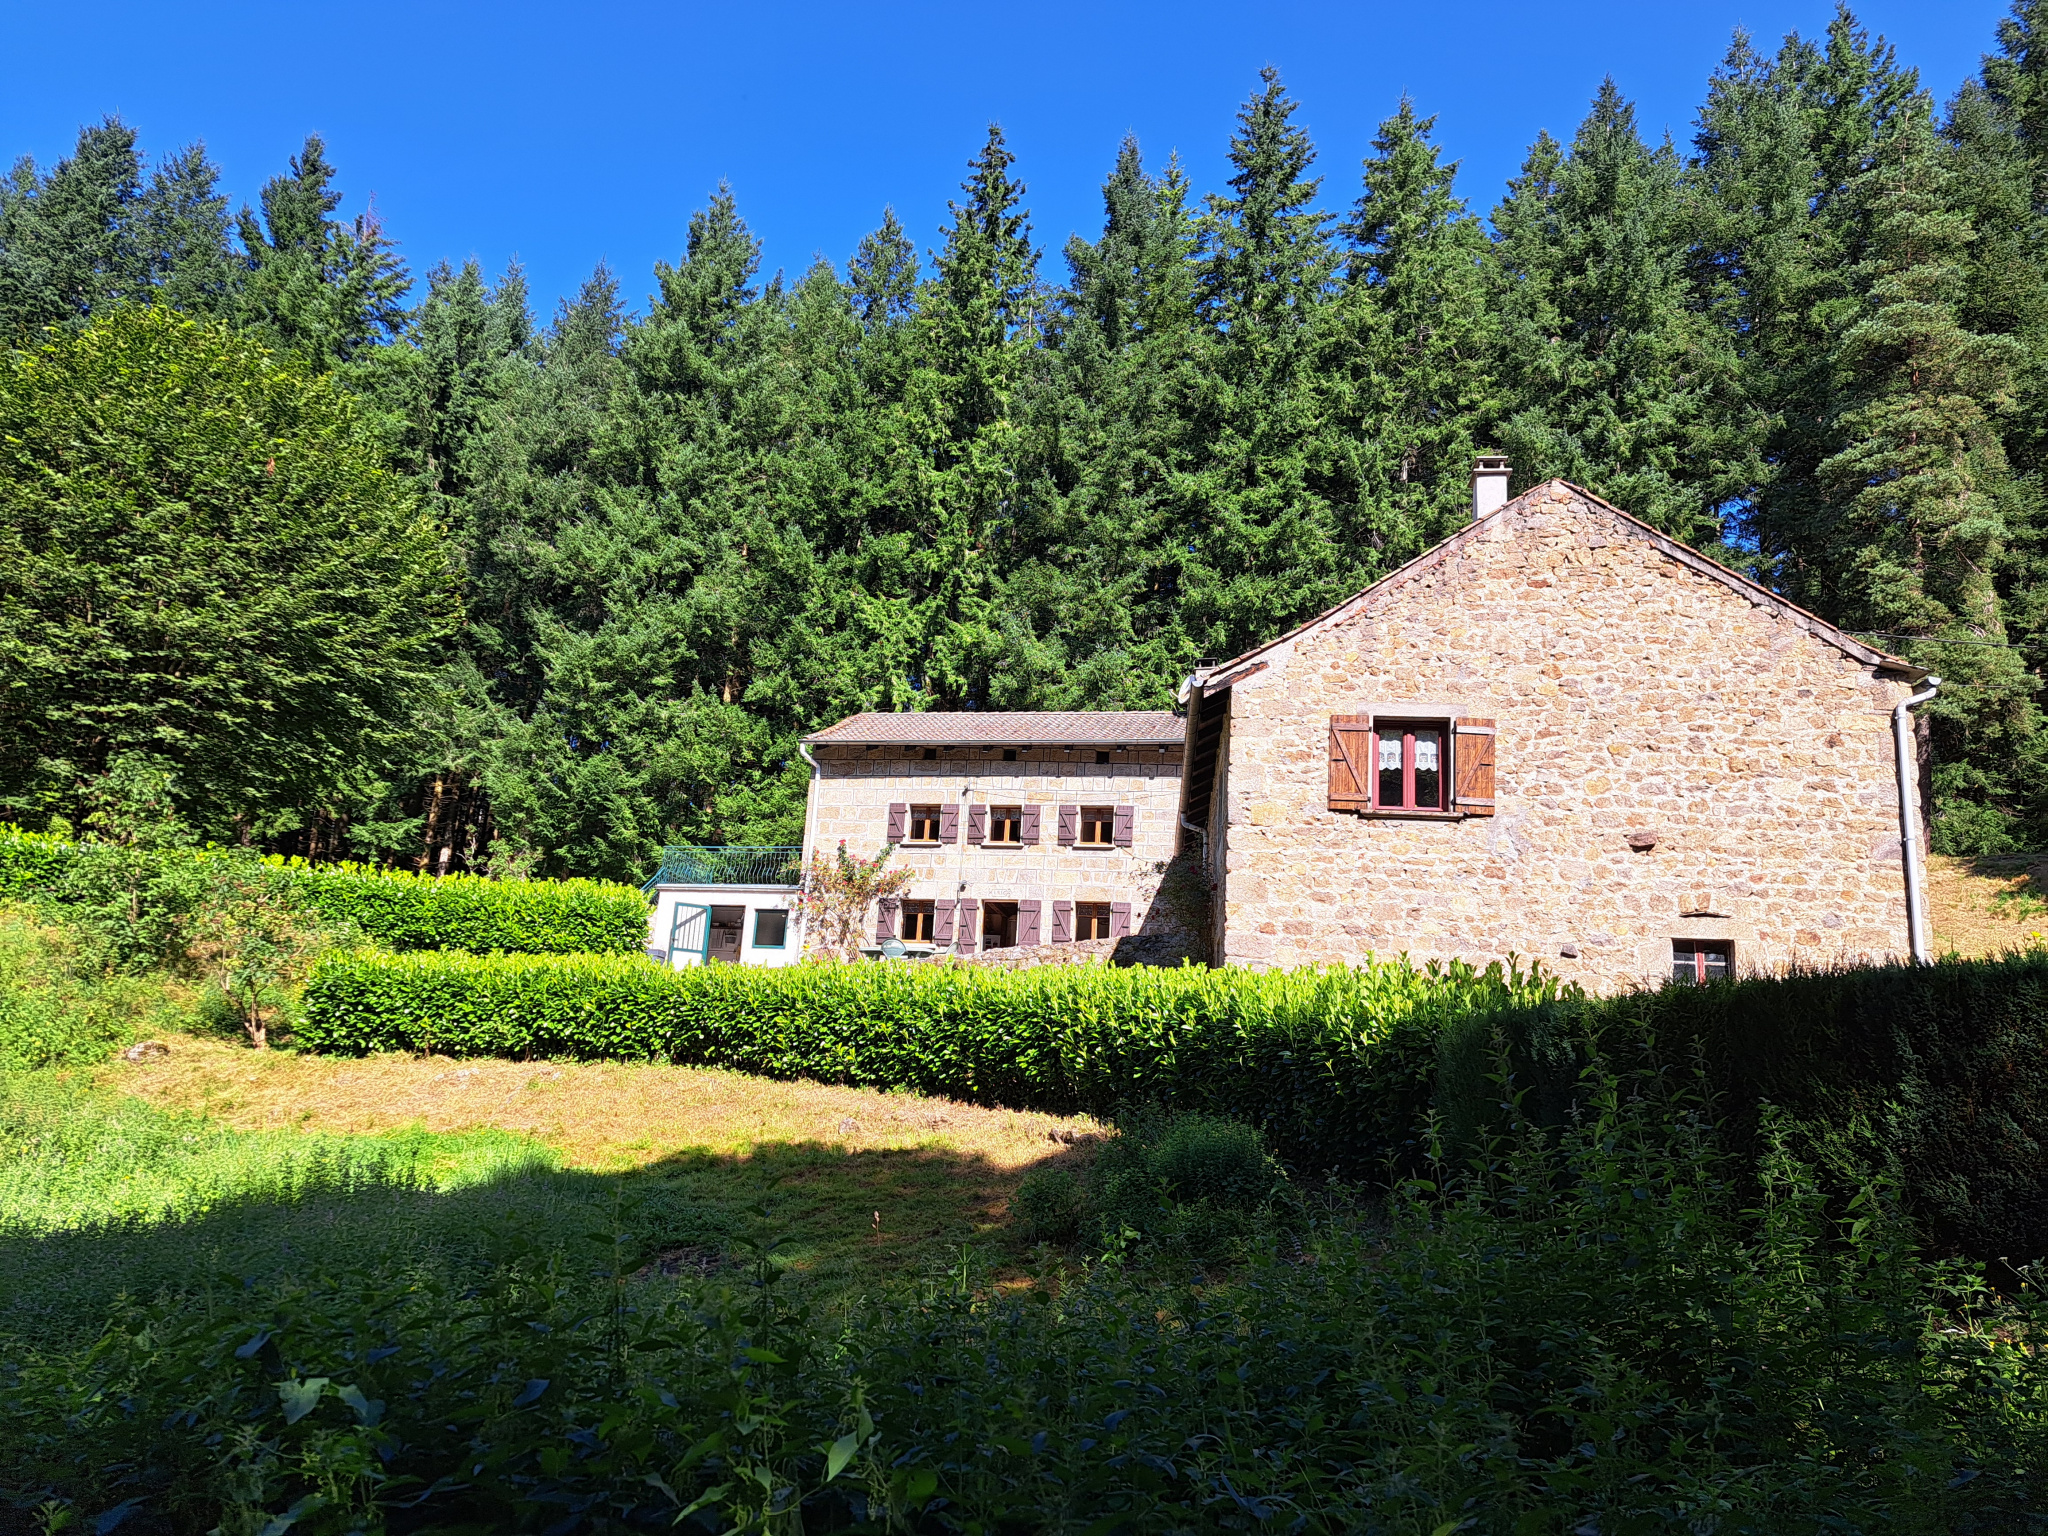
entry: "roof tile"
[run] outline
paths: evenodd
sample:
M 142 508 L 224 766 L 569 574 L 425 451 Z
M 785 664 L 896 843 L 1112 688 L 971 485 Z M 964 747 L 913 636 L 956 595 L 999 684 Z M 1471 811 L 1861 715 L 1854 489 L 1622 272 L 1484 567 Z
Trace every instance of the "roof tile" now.
M 918 711 L 894 713 L 871 712 L 855 715 L 803 738 L 810 744 L 1019 745 L 1044 744 L 1106 745 L 1115 744 L 1170 745 L 1184 741 L 1185 720 L 1171 711 L 1091 711 L 1057 712 L 1001 711 Z

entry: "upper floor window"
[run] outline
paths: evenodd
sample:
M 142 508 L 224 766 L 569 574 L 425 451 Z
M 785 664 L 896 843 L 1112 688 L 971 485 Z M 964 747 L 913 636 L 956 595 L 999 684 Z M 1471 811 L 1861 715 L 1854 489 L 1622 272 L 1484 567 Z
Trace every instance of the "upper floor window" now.
M 1375 720 L 1371 752 L 1374 767 L 1372 793 L 1375 809 L 1445 810 L 1447 721 L 1412 722 Z
M 907 842 L 936 842 L 940 840 L 941 807 L 937 805 L 910 805 L 909 812 Z
M 1084 846 L 1107 846 L 1114 844 L 1114 808 L 1105 806 L 1082 806 L 1079 813 L 1077 844 Z
M 1494 769 L 1494 721 L 1476 718 L 1402 718 L 1397 716 L 1341 715 L 1330 718 L 1328 806 L 1330 810 L 1375 813 L 1438 815 L 1493 815 L 1495 806 Z
M 1023 806 L 992 806 L 989 810 L 988 833 L 987 841 L 992 844 L 1020 845 L 1023 840 Z

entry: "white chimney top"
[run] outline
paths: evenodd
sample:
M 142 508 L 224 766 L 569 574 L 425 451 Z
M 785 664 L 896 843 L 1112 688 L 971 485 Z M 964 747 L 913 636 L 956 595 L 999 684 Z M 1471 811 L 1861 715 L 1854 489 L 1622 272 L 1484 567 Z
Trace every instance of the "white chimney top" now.
M 1473 515 L 1475 522 L 1506 505 L 1510 470 L 1509 460 L 1503 455 L 1482 455 L 1476 459 L 1471 476 Z

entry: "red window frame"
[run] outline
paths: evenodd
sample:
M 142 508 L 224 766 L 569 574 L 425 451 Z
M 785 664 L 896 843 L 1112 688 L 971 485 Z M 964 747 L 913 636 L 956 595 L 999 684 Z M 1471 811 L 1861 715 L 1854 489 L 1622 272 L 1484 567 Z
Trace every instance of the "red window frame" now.
M 1413 811 L 1447 813 L 1451 810 L 1451 722 L 1447 720 L 1373 720 L 1368 739 L 1368 788 L 1373 810 Z M 1438 738 L 1437 803 L 1430 805 L 1416 805 L 1415 733 L 1418 729 L 1435 732 Z M 1402 742 L 1402 801 L 1398 804 L 1386 803 L 1381 796 L 1380 743 L 1383 735 L 1391 735 L 1394 730 L 1400 731 Z

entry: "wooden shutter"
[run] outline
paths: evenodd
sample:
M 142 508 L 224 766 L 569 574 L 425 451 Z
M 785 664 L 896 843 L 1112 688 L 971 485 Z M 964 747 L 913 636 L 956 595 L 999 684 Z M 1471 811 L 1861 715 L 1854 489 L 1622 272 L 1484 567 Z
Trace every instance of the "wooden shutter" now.
M 1058 807 L 1057 842 L 1062 846 L 1073 846 L 1077 840 L 1078 830 L 1079 806 L 1063 804 Z
M 958 912 L 956 946 L 961 952 L 972 953 L 978 947 L 979 929 L 979 903 L 977 899 L 961 899 L 958 903 Z
M 1112 903 L 1111 912 L 1112 919 L 1111 930 L 1112 938 L 1120 939 L 1128 936 L 1130 929 L 1131 903 L 1126 902 Z
M 986 842 L 987 806 L 980 804 L 969 806 L 968 816 L 967 841 L 969 845 L 982 845 Z
M 1033 804 L 1022 806 L 1020 837 L 1022 845 L 1037 846 L 1040 835 L 1040 806 Z
M 892 846 L 901 844 L 905 839 L 908 808 L 907 803 L 891 803 L 888 807 L 887 827 L 885 841 Z
M 1454 792 L 1453 809 L 1467 815 L 1494 815 L 1496 806 L 1496 736 L 1494 719 L 1461 718 L 1454 722 Z
M 1035 900 L 1018 902 L 1018 920 L 1017 943 L 1019 947 L 1028 948 L 1040 946 L 1040 921 L 1041 903 Z
M 935 903 L 934 916 L 933 942 L 935 946 L 950 946 L 953 941 L 955 916 L 955 902 L 942 900 Z
M 876 938 L 878 942 L 894 938 L 897 933 L 897 916 L 900 903 L 897 899 L 891 898 L 880 901 L 878 911 Z
M 1135 807 L 1131 805 L 1117 805 L 1113 812 L 1113 841 L 1116 846 L 1129 849 L 1132 845 L 1135 815 Z
M 1371 716 L 1362 714 L 1331 716 L 1329 724 L 1329 771 L 1327 807 L 1334 811 L 1361 811 L 1370 810 Z
M 1068 900 L 1056 900 L 1053 904 L 1053 921 L 1052 942 L 1058 943 L 1072 942 L 1074 934 L 1074 903 Z
M 940 806 L 939 842 L 947 844 L 956 843 L 958 836 L 958 816 L 959 808 L 956 802 L 948 802 Z

